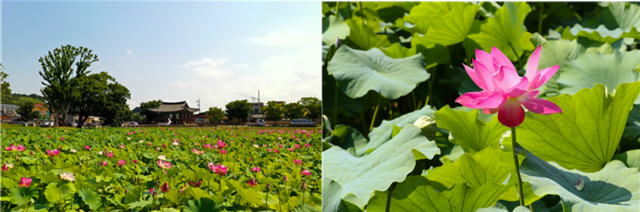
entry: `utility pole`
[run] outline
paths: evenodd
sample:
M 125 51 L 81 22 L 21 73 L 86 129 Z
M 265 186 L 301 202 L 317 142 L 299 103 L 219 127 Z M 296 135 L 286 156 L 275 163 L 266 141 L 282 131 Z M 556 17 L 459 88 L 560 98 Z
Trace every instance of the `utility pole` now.
M 200 106 L 200 99 L 199 97 L 197 101 L 196 101 L 198 104 L 198 110 L 199 108 L 198 112 L 200 114 L 201 113 Z

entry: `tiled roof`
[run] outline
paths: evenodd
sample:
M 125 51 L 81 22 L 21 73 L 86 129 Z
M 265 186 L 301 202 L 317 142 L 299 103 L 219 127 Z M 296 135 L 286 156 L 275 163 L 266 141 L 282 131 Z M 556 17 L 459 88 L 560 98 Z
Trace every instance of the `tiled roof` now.
M 182 101 L 180 102 L 162 102 L 162 105 L 158 108 L 150 108 L 149 111 L 158 112 L 189 112 L 193 113 L 199 110 L 196 108 L 190 108 L 186 102 L 187 101 Z

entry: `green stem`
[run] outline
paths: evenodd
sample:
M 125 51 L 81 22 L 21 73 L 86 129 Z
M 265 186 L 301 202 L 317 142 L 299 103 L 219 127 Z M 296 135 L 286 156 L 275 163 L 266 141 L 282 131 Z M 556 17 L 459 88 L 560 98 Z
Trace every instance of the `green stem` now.
M 543 19 L 542 15 L 543 17 L 544 3 L 542 2 L 540 2 L 540 8 L 539 17 L 538 32 L 541 36 L 542 34 L 542 23 Z
M 265 211 L 268 211 L 269 208 L 268 203 L 268 194 L 270 193 L 268 188 L 267 190 L 265 202 Z
M 520 58 L 520 57 L 515 49 L 511 43 L 509 43 L 509 45 L 516 56 L 518 61 L 518 66 L 519 64 L 520 68 L 524 67 L 522 66 L 522 62 Z
M 340 16 L 339 15 L 339 2 L 336 2 L 336 17 Z
M 418 110 L 419 105 L 418 105 L 415 97 L 415 93 L 413 92 L 411 92 L 412 99 L 414 108 L 414 110 Z
M 373 117 L 371 123 L 369 131 L 370 133 L 374 125 L 376 119 L 377 113 L 379 109 L 379 107 L 381 100 L 382 97 L 379 97 L 379 100 L 376 106 L 376 109 L 375 109 Z
M 385 212 L 389 212 L 390 210 L 391 201 L 392 193 L 396 186 L 396 183 L 394 182 L 389 189 L 389 194 L 388 192 L 386 207 Z
M 437 69 L 435 68 L 431 69 L 433 70 L 429 80 L 429 90 L 428 95 L 425 102 L 425 106 L 429 105 L 429 101 L 432 93 L 433 84 L 435 80 L 436 72 Z
M 511 127 L 512 135 L 512 149 L 514 160 L 515 170 L 517 175 L 519 196 L 518 194 L 520 204 L 521 206 L 525 206 L 524 198 L 523 185 L 521 177 L 519 170 L 519 163 L 517 155 L 518 153 L 515 148 L 517 144 L 516 139 L 516 131 L 515 127 Z
M 358 2 L 360 9 L 361 15 L 363 26 L 363 28 L 366 24 L 365 23 L 365 18 L 363 9 L 362 2 Z
M 339 89 L 336 82 L 335 90 L 334 101 L 334 121 L 333 126 L 337 126 L 338 110 L 338 95 Z

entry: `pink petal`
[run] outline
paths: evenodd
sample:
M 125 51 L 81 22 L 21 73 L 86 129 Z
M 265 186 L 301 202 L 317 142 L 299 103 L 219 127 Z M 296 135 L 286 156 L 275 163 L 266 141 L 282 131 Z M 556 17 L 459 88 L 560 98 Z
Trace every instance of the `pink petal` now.
M 475 72 L 478 80 L 484 82 L 484 86 L 483 90 L 491 91 L 495 91 L 495 87 L 493 84 L 491 79 L 493 74 L 490 72 L 488 68 L 478 61 L 474 59 L 472 59 L 472 64 L 473 62 Z M 479 87 L 480 87 L 480 84 L 476 83 Z
M 529 87 L 529 82 L 527 78 L 528 77 L 524 77 L 520 82 L 507 91 L 507 95 L 510 97 L 514 97 L 514 98 L 522 96 L 526 92 L 528 87 Z
M 536 98 L 539 95 L 540 91 L 538 90 L 533 90 L 526 92 L 524 95 L 524 96 L 532 98 Z
M 483 113 L 488 114 L 494 114 L 498 112 L 499 108 L 484 108 L 483 111 Z
M 505 92 L 512 88 L 513 87 L 521 81 L 519 76 L 518 75 L 516 70 L 511 68 L 507 66 L 503 66 L 493 75 L 492 80 L 493 84 L 495 88 L 495 91 L 501 92 Z
M 502 66 L 506 66 L 512 68 L 510 69 L 516 70 L 514 66 L 510 60 L 497 48 L 495 47 L 493 47 L 491 53 L 492 57 L 493 55 L 493 59 L 494 63 L 496 63 Z
M 556 65 L 551 67 L 538 71 L 533 79 L 530 84 L 528 90 L 533 90 L 538 88 L 547 82 L 557 71 L 559 69 L 559 65 Z
M 488 90 L 487 87 L 487 85 L 483 79 L 479 77 L 475 70 L 469 67 L 463 63 L 463 65 L 468 74 L 474 83 L 484 90 Z M 477 65 L 476 67 L 478 67 Z
M 498 119 L 504 126 L 511 127 L 515 127 L 521 124 L 525 118 L 525 114 L 524 110 L 517 99 L 513 98 L 509 98 L 499 109 L 498 115 Z
M 562 109 L 554 103 L 547 100 L 534 98 L 524 97 L 520 99 L 520 103 L 524 106 L 530 111 L 535 113 L 544 115 L 558 113 L 562 113 Z
M 541 46 L 538 46 L 538 47 L 533 53 L 530 57 L 528 61 L 527 68 L 525 76 L 526 77 L 530 79 L 534 79 L 532 78 L 535 77 L 539 63 L 540 56 Z
M 474 109 L 493 108 L 497 108 L 501 106 L 506 98 L 505 94 L 499 93 L 494 93 L 486 91 L 479 92 L 469 92 L 462 95 L 455 101 L 465 106 Z
M 486 67 L 488 68 L 491 73 L 494 73 L 495 71 L 493 63 L 493 57 L 488 53 L 482 50 L 480 50 L 476 49 L 476 59 Z

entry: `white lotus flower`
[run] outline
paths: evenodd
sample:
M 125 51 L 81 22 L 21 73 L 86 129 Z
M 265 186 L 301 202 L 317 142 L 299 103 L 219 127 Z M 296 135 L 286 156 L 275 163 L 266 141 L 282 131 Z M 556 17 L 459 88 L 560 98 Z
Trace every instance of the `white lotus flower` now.
M 157 157 L 160 158 L 158 159 L 165 161 L 166 161 L 166 156 L 165 155 L 161 155 Z

